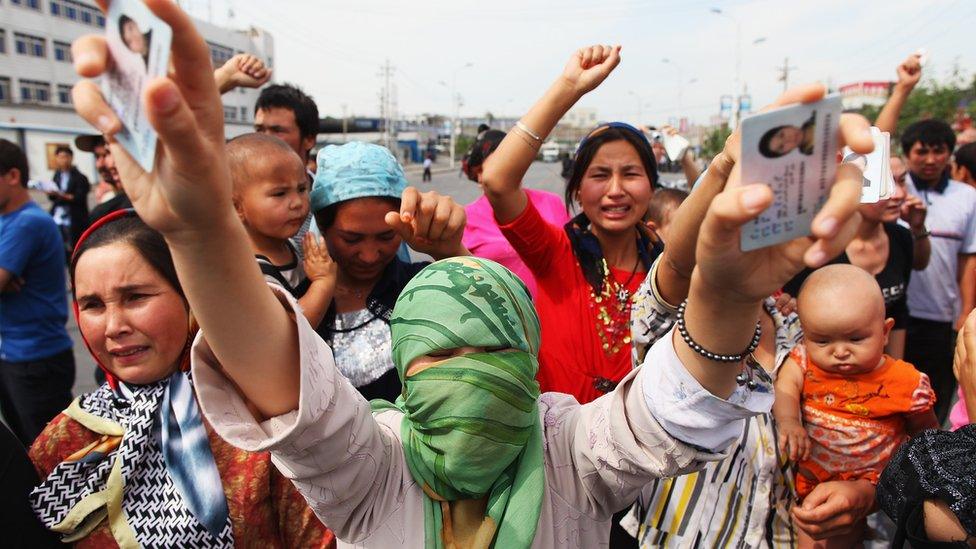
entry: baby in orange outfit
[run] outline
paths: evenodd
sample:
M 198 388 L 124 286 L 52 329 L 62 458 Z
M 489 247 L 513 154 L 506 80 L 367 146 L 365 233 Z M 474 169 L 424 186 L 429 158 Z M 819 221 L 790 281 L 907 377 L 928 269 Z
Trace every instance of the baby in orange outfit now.
M 883 354 L 894 319 L 885 318 L 884 298 L 875 278 L 865 271 L 852 265 L 830 265 L 816 271 L 808 277 L 798 296 L 798 312 L 805 337 L 803 345 L 796 348 L 778 372 L 775 385 L 776 396 L 773 408 L 780 445 L 785 455 L 797 463 L 796 488 L 801 501 L 821 482 L 866 480 L 876 484 L 882 470 L 898 447 L 909 437 L 925 429 L 939 427 L 933 409 L 935 398 L 927 376 L 919 372 L 910 364 Z M 819 542 L 816 547 L 854 547 L 863 537 L 863 527 L 860 532 Z M 798 529 L 800 547 L 813 547 L 815 543 Z

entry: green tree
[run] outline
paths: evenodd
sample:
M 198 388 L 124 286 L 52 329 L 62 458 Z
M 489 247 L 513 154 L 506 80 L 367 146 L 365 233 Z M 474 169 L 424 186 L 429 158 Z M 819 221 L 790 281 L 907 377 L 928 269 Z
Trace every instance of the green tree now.
M 472 146 L 475 140 L 476 136 L 462 134 L 457 136 L 455 143 L 455 158 L 462 158 Z
M 702 148 L 701 157 L 709 160 L 723 150 L 726 141 L 732 132 L 727 123 L 722 125 L 712 128 L 705 137 L 702 143 Z
M 910 123 L 924 119 L 939 119 L 952 125 L 959 109 L 963 109 L 971 116 L 976 117 L 976 75 L 968 80 L 957 71 L 949 78 L 941 82 L 934 79 L 925 80 L 913 90 L 900 114 L 897 126 L 898 136 Z M 881 111 L 880 107 L 866 106 L 858 111 L 873 122 Z

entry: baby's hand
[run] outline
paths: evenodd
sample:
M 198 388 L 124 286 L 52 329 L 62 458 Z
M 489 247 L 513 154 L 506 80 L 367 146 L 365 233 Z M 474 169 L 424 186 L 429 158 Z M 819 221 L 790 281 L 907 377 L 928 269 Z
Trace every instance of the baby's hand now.
M 337 265 L 330 256 L 323 240 L 309 230 L 303 238 L 303 267 L 306 275 L 311 282 L 324 281 L 330 284 L 334 284 L 337 274 Z
M 810 443 L 809 438 L 803 425 L 798 422 L 791 421 L 780 424 L 778 428 L 780 450 L 792 461 L 797 461 L 809 459 Z

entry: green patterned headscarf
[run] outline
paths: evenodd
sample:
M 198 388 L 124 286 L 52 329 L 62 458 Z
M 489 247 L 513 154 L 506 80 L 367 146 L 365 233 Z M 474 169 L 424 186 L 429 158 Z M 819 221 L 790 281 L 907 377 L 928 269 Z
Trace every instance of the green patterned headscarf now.
M 537 403 L 539 389 L 535 377 L 538 368 L 539 326 L 537 315 L 523 283 L 507 269 L 491 261 L 470 257 L 441 260 L 423 269 L 405 287 L 396 304 L 391 319 L 393 359 L 405 388 L 394 406 L 405 414 L 401 432 L 408 468 L 425 493 L 425 536 L 427 548 L 444 548 L 442 533 L 447 501 L 488 497 L 485 521 L 490 523 L 484 545 L 500 548 L 528 548 L 533 542 L 541 509 L 544 487 L 543 450 Z M 407 367 L 416 357 L 469 346 L 488 348 L 488 352 L 468 354 L 444 359 L 406 374 Z M 390 409 L 391 404 L 373 401 L 374 410 Z

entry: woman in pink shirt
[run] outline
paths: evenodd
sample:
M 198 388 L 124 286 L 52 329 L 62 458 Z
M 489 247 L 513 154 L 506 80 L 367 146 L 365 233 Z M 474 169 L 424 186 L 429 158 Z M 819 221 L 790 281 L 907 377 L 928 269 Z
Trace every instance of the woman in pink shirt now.
M 537 289 L 534 276 L 502 233 L 498 226 L 491 206 L 486 197 L 483 195 L 465 207 L 468 223 L 465 228 L 462 242 L 473 255 L 493 260 L 503 265 L 516 274 L 526 285 L 534 299 Z M 506 134 L 499 130 L 488 130 L 481 134 L 467 154 L 462 167 L 468 178 L 481 186 L 479 179 L 482 172 L 484 162 L 503 140 Z M 569 221 L 569 216 L 562 198 L 554 193 L 532 189 L 524 189 L 530 201 L 549 224 L 561 227 Z

